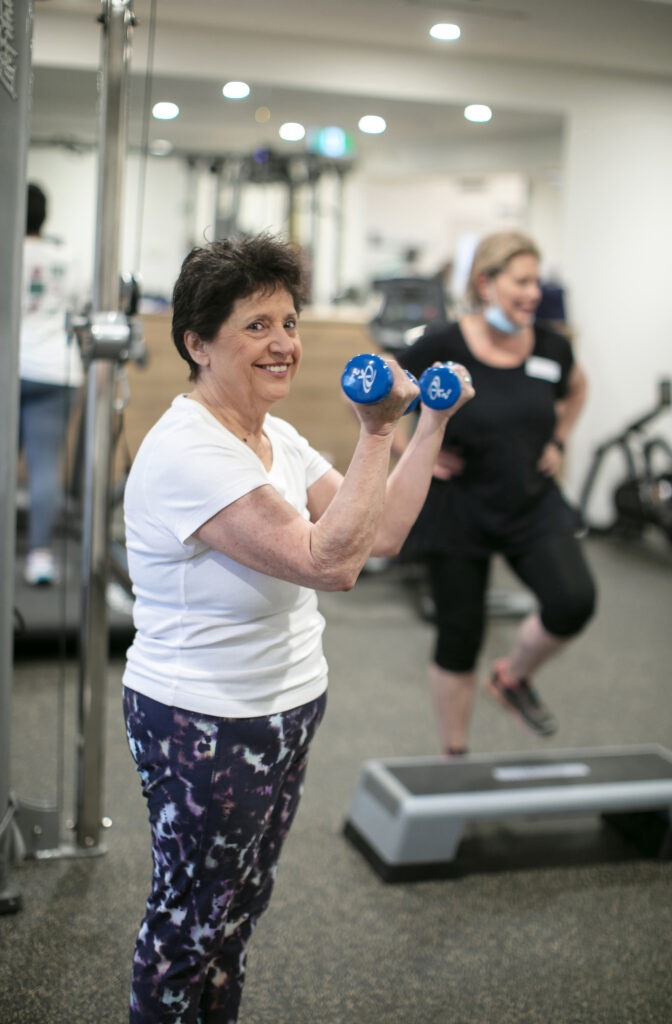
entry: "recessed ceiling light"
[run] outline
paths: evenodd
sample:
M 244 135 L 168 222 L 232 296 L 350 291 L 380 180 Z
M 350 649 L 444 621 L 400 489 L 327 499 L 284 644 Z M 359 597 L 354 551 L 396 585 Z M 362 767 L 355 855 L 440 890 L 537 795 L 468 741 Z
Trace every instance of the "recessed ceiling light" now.
M 226 98 L 235 99 L 246 98 L 250 93 L 250 88 L 247 83 L 239 81 L 230 81 L 225 84 L 222 89 L 222 93 Z
M 271 114 L 269 108 L 265 106 L 260 106 L 255 112 L 255 121 L 260 124 L 265 123 L 270 120 Z
M 459 39 L 461 35 L 461 31 L 458 25 L 450 23 L 438 23 L 430 28 L 429 33 L 433 38 L 441 40 L 454 40 Z
M 303 125 L 295 122 L 288 122 L 280 126 L 279 134 L 282 139 L 286 141 L 299 141 L 305 137 L 305 129 Z
M 173 149 L 173 145 L 169 140 L 163 139 L 155 139 L 150 144 L 149 150 L 152 155 L 157 156 L 165 156 L 170 154 Z
M 488 122 L 492 117 L 492 111 L 489 106 L 482 104 L 469 104 L 464 110 L 464 117 L 468 120 L 474 122 Z
M 153 116 L 157 119 L 164 120 L 169 120 L 177 117 L 180 111 L 178 106 L 173 102 L 158 102 L 153 106 L 152 111 Z
M 358 121 L 358 126 L 361 131 L 368 134 L 379 134 L 384 132 L 387 126 L 385 119 L 377 115 L 365 115 Z

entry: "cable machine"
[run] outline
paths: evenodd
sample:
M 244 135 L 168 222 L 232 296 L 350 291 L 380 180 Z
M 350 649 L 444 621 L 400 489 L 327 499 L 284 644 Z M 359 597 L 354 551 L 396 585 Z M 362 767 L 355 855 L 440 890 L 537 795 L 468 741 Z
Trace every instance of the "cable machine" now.
M 99 77 L 99 151 L 96 230 L 92 310 L 85 316 L 71 316 L 68 326 L 79 342 L 87 372 L 83 453 L 83 490 L 81 560 L 81 612 L 76 767 L 75 843 L 62 843 L 58 809 L 14 798 L 9 786 L 8 745 L 0 735 L 0 797 L 9 807 L 8 821 L 0 829 L 0 895 L 10 855 L 42 858 L 93 856 L 106 852 L 101 840 L 104 757 L 105 694 L 108 662 L 108 624 L 107 589 L 109 565 L 111 486 L 115 410 L 120 366 L 142 345 L 140 323 L 123 310 L 119 266 L 122 185 L 126 152 L 127 89 L 134 17 L 132 0 L 101 0 L 101 73 Z M 12 402 L 1 402 L 3 419 L 11 413 L 12 422 L 5 431 L 8 464 L 2 479 L 10 481 L 10 490 L 0 512 L 8 519 L 2 534 L 6 569 L 12 568 L 15 539 L 15 492 L 18 421 L 18 376 L 17 363 L 20 281 L 13 280 L 13 363 L 1 379 L 14 382 Z M 16 239 L 14 266 L 21 268 L 21 244 L 24 235 L 30 39 L 22 40 L 26 60 L 22 75 L 25 99 L 15 113 L 15 134 L 20 145 L 2 142 L 2 154 L 21 152 L 20 166 L 14 166 L 17 218 L 10 236 Z M 10 639 L 2 645 L 7 681 L 2 676 L 0 729 L 9 731 L 13 570 L 4 572 L 0 623 Z M 16 910 L 21 901 L 10 887 L 4 900 Z
M 249 186 L 254 187 L 258 194 L 267 193 L 270 207 L 276 199 L 274 214 L 282 224 L 289 240 L 301 245 L 309 258 L 311 285 L 311 302 L 316 300 L 318 270 L 324 260 L 332 269 L 328 277 L 333 283 L 333 297 L 341 294 L 343 271 L 343 186 L 345 176 L 351 168 L 351 162 L 314 153 L 283 155 L 261 146 L 252 155 L 223 157 L 212 161 L 211 170 L 216 177 L 215 202 L 215 237 L 220 238 L 244 231 L 251 226 L 245 223 L 245 196 Z M 333 179 L 334 200 L 326 203 L 321 193 L 322 184 L 325 179 Z M 270 224 L 274 218 L 266 212 L 265 223 Z

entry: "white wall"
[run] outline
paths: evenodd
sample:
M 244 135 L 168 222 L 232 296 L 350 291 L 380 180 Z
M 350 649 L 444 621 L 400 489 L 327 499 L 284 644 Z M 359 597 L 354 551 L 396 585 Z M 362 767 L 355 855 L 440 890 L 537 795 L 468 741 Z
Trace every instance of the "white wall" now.
M 90 293 L 93 271 L 97 190 L 97 163 L 96 154 L 90 150 L 80 152 L 54 147 L 30 147 L 28 152 L 27 173 L 28 180 L 39 185 L 47 195 L 48 213 L 43 232 L 65 241 L 72 251 L 80 284 L 79 290 Z
M 629 81 L 593 90 L 587 103 L 577 104 L 569 120 L 564 187 L 564 262 L 568 277 L 571 318 L 578 332 L 578 348 L 591 380 L 591 396 L 586 410 L 577 428 L 570 465 L 569 486 L 576 493 L 595 444 L 621 431 L 625 425 L 653 406 L 660 377 L 672 377 L 672 304 L 669 297 L 672 268 L 672 87 L 661 83 L 641 83 Z M 596 490 L 595 512 L 601 516 L 606 515 L 613 479 L 622 476 L 623 468 L 615 465 Z M 672 441 L 672 416 L 668 412 L 654 428 Z
M 193 210 L 188 167 L 184 160 L 171 157 L 149 157 L 146 163 L 146 176 L 141 215 L 138 210 L 138 195 L 141 188 L 141 157 L 130 154 L 127 163 L 125 181 L 121 255 L 122 270 L 141 273 L 143 293 L 150 295 L 167 295 L 178 274 L 182 260 L 191 243 Z
M 123 214 L 121 227 L 120 272 L 140 274 L 144 294 L 168 296 L 187 250 L 214 231 L 214 208 L 212 195 L 208 193 L 209 175 L 201 169 L 198 183 L 193 180 L 190 169 L 184 159 L 148 157 L 144 187 L 141 178 L 141 161 L 139 156 L 130 153 L 127 159 L 124 177 Z M 48 196 L 48 218 L 44 230 L 66 242 L 75 254 L 81 278 L 89 292 L 94 273 L 98 166 L 97 153 L 89 148 L 78 152 L 58 146 L 29 147 L 27 179 L 40 185 Z M 144 190 L 142 214 L 139 219 L 138 198 L 140 190 Z
M 48 198 L 48 217 L 43 231 L 60 238 L 67 243 L 75 255 L 81 276 L 90 289 L 94 271 L 98 164 L 97 153 L 89 148 L 79 152 L 59 146 L 29 147 L 27 177 L 42 187 Z M 140 265 L 148 288 L 165 288 L 165 282 L 174 274 L 177 256 L 184 244 L 183 202 L 184 190 L 184 168 L 182 162 L 169 161 L 164 166 L 154 159 L 148 168 L 144 208 L 142 257 Z M 121 252 L 121 272 L 137 272 L 136 259 L 138 240 L 137 218 L 138 174 L 138 160 L 132 156 L 126 161 Z
M 360 223 L 360 242 L 364 244 L 366 278 L 397 273 L 404 249 L 415 246 L 419 251 L 418 272 L 432 274 L 454 257 L 459 238 L 466 233 L 483 233 L 493 229 L 524 225 L 528 214 L 528 184 L 526 176 L 518 172 L 455 174 L 406 174 L 402 176 L 363 173 L 360 179 L 363 196 L 364 216 Z

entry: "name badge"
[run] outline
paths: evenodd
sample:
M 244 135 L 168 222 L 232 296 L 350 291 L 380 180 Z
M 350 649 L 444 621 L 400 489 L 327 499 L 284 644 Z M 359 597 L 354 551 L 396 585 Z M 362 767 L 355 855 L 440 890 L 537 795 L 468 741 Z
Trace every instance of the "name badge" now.
M 556 383 L 560 380 L 561 374 L 561 368 L 560 364 L 553 360 L 544 357 L 534 356 L 530 356 L 525 363 L 525 371 L 528 376 Z

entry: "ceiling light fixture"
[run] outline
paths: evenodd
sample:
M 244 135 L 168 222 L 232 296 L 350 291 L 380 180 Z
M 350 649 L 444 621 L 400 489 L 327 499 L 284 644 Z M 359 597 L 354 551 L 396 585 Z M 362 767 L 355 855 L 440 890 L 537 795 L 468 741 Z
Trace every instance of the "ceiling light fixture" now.
M 157 119 L 164 120 L 171 120 L 179 115 L 179 108 L 175 103 L 163 101 L 164 102 L 158 102 L 153 106 L 152 111 L 153 116 Z
M 229 81 L 223 86 L 222 91 L 223 96 L 230 99 L 237 99 L 246 98 L 250 93 L 250 88 L 247 83 L 240 81 Z
M 163 139 L 155 139 L 150 144 L 149 150 L 152 156 L 168 156 L 173 150 L 173 144 L 169 140 Z
M 368 134 L 379 134 L 384 132 L 387 126 L 385 119 L 377 115 L 363 115 L 358 122 L 358 126 L 361 131 Z
M 287 122 L 280 126 L 279 133 L 280 137 L 285 141 L 299 141 L 305 137 L 305 127 L 299 123 L 293 122 Z
M 468 120 L 474 122 L 487 122 L 491 120 L 492 116 L 492 111 L 489 106 L 482 104 L 469 104 L 464 110 L 464 117 Z
M 429 31 L 430 36 L 436 39 L 444 41 L 451 41 L 459 39 L 461 35 L 461 31 L 458 25 L 450 23 L 438 23 L 431 27 Z

